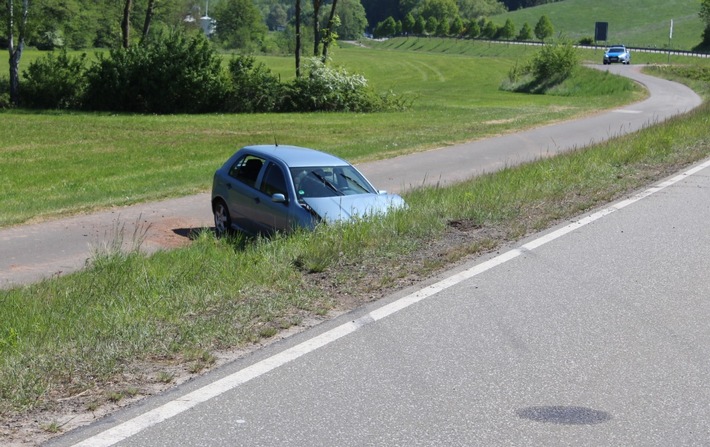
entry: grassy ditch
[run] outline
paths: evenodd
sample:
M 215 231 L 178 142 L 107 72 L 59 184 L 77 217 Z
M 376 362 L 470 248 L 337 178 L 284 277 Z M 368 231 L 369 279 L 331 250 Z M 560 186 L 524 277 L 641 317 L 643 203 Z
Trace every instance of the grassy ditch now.
M 105 404 L 120 401 L 123 397 L 147 394 L 152 386 L 170 383 L 177 374 L 196 373 L 213 364 L 219 351 L 247 346 L 291 327 L 308 325 L 334 311 L 346 311 L 427 276 L 466 257 L 482 253 L 618 198 L 710 155 L 710 110 L 707 104 L 685 116 L 594 147 L 477 178 L 452 187 L 419 189 L 405 196 L 410 208 L 381 219 L 348 225 L 319 228 L 314 232 L 270 239 L 217 239 L 210 233 L 198 234 L 190 247 L 146 257 L 136 250 L 125 252 L 110 249 L 97 255 L 85 271 L 0 293 L 0 415 L 3 419 L 25 414 L 59 411 L 70 401 L 74 410 L 92 411 Z M 34 417 L 46 426 L 56 427 L 58 422 L 40 417 Z

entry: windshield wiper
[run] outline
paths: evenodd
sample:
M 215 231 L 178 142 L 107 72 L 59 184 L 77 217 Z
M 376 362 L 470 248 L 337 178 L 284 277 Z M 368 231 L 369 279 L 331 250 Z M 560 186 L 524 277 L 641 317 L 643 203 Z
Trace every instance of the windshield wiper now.
M 366 188 L 360 183 L 355 179 L 343 173 L 340 173 L 341 177 L 342 176 L 347 180 L 353 183 L 354 184 L 363 191 L 366 192 L 370 191 Z
M 334 185 L 324 177 L 318 173 L 314 171 L 310 171 L 310 174 L 312 174 L 317 178 L 330 189 L 339 195 L 343 195 L 343 193 Z

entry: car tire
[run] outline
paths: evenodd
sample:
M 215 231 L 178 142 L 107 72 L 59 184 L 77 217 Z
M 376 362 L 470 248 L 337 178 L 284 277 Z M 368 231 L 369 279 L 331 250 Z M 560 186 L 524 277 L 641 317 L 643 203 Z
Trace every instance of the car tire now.
M 215 228 L 215 232 L 217 236 L 223 236 L 227 234 L 231 231 L 232 227 L 231 218 L 226 204 L 221 200 L 217 200 L 213 206 L 213 211 Z

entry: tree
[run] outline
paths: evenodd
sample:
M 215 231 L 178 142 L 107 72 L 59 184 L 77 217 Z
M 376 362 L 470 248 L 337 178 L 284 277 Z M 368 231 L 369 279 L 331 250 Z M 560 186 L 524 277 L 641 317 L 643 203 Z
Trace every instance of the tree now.
M 415 35 L 419 35 L 420 36 L 424 34 L 426 29 L 426 21 L 423 16 L 421 16 L 421 15 L 417 17 L 413 30 Z
M 320 41 L 321 37 L 320 26 L 320 17 L 319 19 L 320 8 L 322 4 L 322 0 L 313 0 L 313 25 L 314 44 L 313 55 L 318 57 L 319 53 Z
M 129 39 L 130 25 L 130 17 L 132 6 L 132 0 L 125 0 L 122 22 L 121 21 L 122 40 L 122 44 L 123 48 L 128 48 L 130 43 Z
M 327 57 L 328 49 L 329 45 L 337 40 L 338 36 L 335 30 L 340 24 L 340 19 L 335 14 L 336 7 L 339 0 L 333 0 L 329 17 L 326 27 L 324 30 L 323 43 L 322 59 L 323 63 L 327 63 Z
M 22 0 L 22 6 L 21 15 L 18 21 L 15 20 L 15 0 L 6 0 L 6 14 L 8 37 L 9 64 L 10 84 L 10 100 L 12 104 L 18 105 L 20 101 L 20 92 L 19 65 L 25 43 L 28 16 L 29 12 L 29 0 Z M 16 30 L 18 34 L 17 45 L 15 45 L 14 34 Z
M 259 9 L 257 8 L 252 0 L 223 0 L 214 8 L 214 18 L 218 21 L 217 37 L 222 44 L 228 48 L 241 49 L 249 49 L 262 41 L 266 33 L 266 26 Z
M 477 20 L 472 19 L 469 23 L 467 30 L 467 35 L 471 38 L 475 38 L 480 36 L 481 34 L 481 28 Z
M 154 11 L 155 4 L 155 0 L 149 0 L 146 12 L 143 29 L 141 39 L 141 44 L 145 43 L 146 40 L 149 33 Z
M 710 0 L 701 0 L 701 5 L 699 15 L 705 24 L 705 27 L 703 35 L 703 42 L 706 44 L 710 44 Z
M 463 21 L 461 17 L 457 16 L 453 21 L 451 24 L 450 31 L 451 35 L 458 37 L 462 35 L 465 29 Z
M 454 0 L 423 0 L 419 8 L 422 15 L 428 18 L 435 17 L 439 23 L 444 18 L 448 19 L 459 15 L 458 7 Z
M 439 23 L 436 30 L 436 35 L 442 37 L 446 37 L 449 35 L 450 31 L 450 26 L 449 22 L 447 18 L 443 18 Z
M 339 0 L 338 5 L 337 14 L 340 19 L 340 25 L 337 29 L 339 38 L 343 39 L 352 40 L 360 38 L 365 31 L 368 25 L 365 10 L 359 0 Z
M 281 27 L 285 27 L 288 21 L 288 17 L 286 9 L 282 4 L 276 4 L 271 7 L 267 16 L 266 23 L 270 30 L 276 30 Z
M 301 22 L 301 0 L 295 0 L 295 32 L 296 36 L 295 55 L 295 60 L 296 78 L 300 78 L 301 72 L 300 54 L 301 50 L 301 32 L 300 28 Z
M 505 5 L 497 0 L 457 0 L 460 15 L 466 19 L 474 19 L 485 16 L 492 16 L 503 13 L 506 11 Z
M 482 26 L 481 35 L 482 37 L 490 39 L 495 39 L 498 33 L 499 29 L 497 25 L 490 20 L 485 20 L 485 24 Z
M 409 13 L 407 13 L 407 14 L 402 22 L 403 26 L 402 27 L 403 32 L 407 34 L 414 32 L 415 24 L 416 26 L 416 21 L 414 17 L 411 12 Z
M 378 23 L 375 30 L 375 37 L 390 37 L 396 34 L 396 23 L 393 17 L 389 16 L 382 22 Z
M 554 29 L 551 22 L 547 16 L 543 14 L 540 18 L 534 29 L 535 36 L 540 40 L 544 41 L 546 39 L 552 36 L 554 32 Z
M 361 0 L 361 4 L 366 12 L 368 23 L 373 24 L 377 24 L 385 20 L 390 16 L 397 19 L 401 17 L 400 1 L 401 0 Z
M 427 19 L 426 24 L 425 31 L 429 34 L 435 34 L 439 24 L 439 22 L 437 18 L 433 16 L 431 16 Z
M 531 40 L 533 36 L 533 32 L 530 26 L 526 21 L 523 26 L 520 30 L 516 39 L 520 41 Z
M 515 35 L 515 27 L 511 19 L 507 19 L 505 23 L 501 29 L 500 27 L 499 34 L 499 35 L 502 39 L 507 40 L 512 40 Z

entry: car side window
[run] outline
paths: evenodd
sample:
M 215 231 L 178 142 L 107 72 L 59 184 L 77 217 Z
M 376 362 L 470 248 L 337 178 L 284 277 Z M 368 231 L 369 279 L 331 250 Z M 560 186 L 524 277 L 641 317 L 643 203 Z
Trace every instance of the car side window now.
M 229 172 L 230 176 L 251 187 L 255 187 L 258 176 L 264 163 L 264 160 L 258 157 L 251 155 L 246 155 L 238 160 L 232 167 Z
M 288 197 L 286 189 L 286 184 L 285 177 L 280 167 L 273 163 L 268 163 L 260 189 L 261 191 L 270 196 L 277 194 L 282 194 L 286 197 Z

